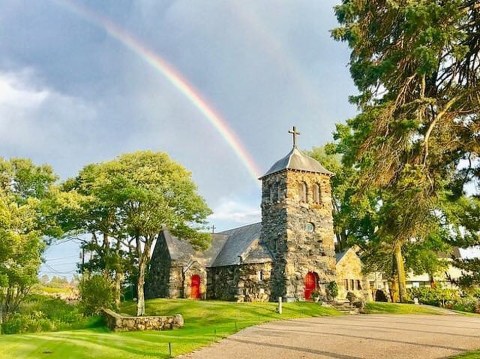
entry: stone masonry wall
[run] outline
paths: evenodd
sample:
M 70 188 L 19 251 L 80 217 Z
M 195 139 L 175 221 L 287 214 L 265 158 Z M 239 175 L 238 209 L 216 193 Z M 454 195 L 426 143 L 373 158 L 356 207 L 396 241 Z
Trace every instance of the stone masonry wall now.
M 190 298 L 191 292 L 191 277 L 197 273 L 201 278 L 201 292 L 203 297 L 206 291 L 206 270 L 203 264 L 201 264 L 193 257 L 186 257 L 179 260 L 171 260 L 164 236 L 160 236 L 155 247 L 151 260 L 145 287 L 145 295 L 147 299 L 162 297 L 165 298 Z
M 207 272 L 205 266 L 195 261 L 189 268 L 184 275 L 185 279 L 183 284 L 184 286 L 184 298 L 191 298 L 192 293 L 191 292 L 191 282 L 192 276 L 196 275 L 200 275 L 200 295 L 201 299 L 206 299 L 207 277 Z
M 285 283 L 286 285 L 285 271 L 286 263 L 284 254 L 287 249 L 287 208 L 285 198 L 287 192 L 285 172 L 271 175 L 262 179 L 262 200 L 261 204 L 262 214 L 262 229 L 260 241 L 265 244 L 274 256 L 274 265 L 272 271 L 270 283 L 270 290 L 271 300 L 276 300 L 279 296 L 284 297 L 286 293 Z
M 185 298 L 184 283 L 183 268 L 182 263 L 175 261 L 170 262 L 172 263 L 170 271 L 166 286 L 169 294 L 164 297 L 171 298 Z
M 106 320 L 108 328 L 113 331 L 131 331 L 154 330 L 164 330 L 183 327 L 184 325 L 184 321 L 181 314 L 177 314 L 173 316 L 152 316 L 136 317 L 122 316 L 108 309 L 103 309 L 102 313 Z
M 150 267 L 148 273 L 148 277 L 145 284 L 145 297 L 148 299 L 162 297 L 170 297 L 170 288 L 171 284 L 170 280 L 170 276 L 172 268 L 172 264 L 166 244 L 165 239 L 161 236 L 160 236 L 154 249 L 150 263 Z
M 270 285 L 271 263 L 257 263 L 255 264 L 244 264 L 236 266 L 230 266 L 207 268 L 208 283 L 207 290 L 207 299 L 213 299 L 243 302 L 264 302 L 269 300 L 270 294 Z
M 345 254 L 338 264 L 337 262 L 336 269 L 337 283 L 339 291 L 337 299 L 345 299 L 348 292 L 351 291 L 358 297 L 367 300 L 372 300 L 372 296 L 370 291 L 368 279 L 362 272 L 362 263 L 359 257 L 355 254 L 353 250 L 349 250 Z M 348 281 L 348 290 L 345 282 Z
M 261 242 L 266 243 L 275 256 L 275 263 L 272 275 L 271 290 L 272 300 L 281 295 L 288 300 L 304 300 L 304 279 L 308 272 L 314 272 L 318 274 L 319 282 L 319 289 L 323 289 L 325 283 L 335 279 L 335 259 L 330 176 L 321 174 L 288 170 L 273 174 L 263 179 L 262 196 L 262 229 Z M 305 183 L 307 188 L 307 200 L 303 202 L 299 192 L 300 183 Z M 319 203 L 315 203 L 312 191 L 315 183 L 320 189 L 320 198 Z M 311 231 L 306 227 L 310 225 L 314 227 Z
M 207 268 L 207 299 L 212 299 L 232 301 L 236 299 L 238 292 L 239 273 L 238 266 L 226 266 L 222 267 L 215 267 Z

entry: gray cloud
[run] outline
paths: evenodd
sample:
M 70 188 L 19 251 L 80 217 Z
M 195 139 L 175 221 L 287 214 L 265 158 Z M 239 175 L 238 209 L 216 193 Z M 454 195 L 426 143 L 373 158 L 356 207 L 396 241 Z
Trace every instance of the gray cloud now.
M 142 149 L 165 151 L 189 169 L 211 207 L 220 211 L 212 219 L 225 228 L 236 223 L 244 210 L 246 222 L 253 208 L 258 208 L 260 195 L 258 185 L 220 134 L 187 99 L 141 57 L 110 36 L 102 27 L 76 15 L 59 1 L 0 0 L 2 35 L 0 45 L 0 86 L 9 86 L 8 91 L 19 91 L 15 101 L 0 88 L 0 154 L 4 156 L 22 156 L 49 163 L 65 178 L 74 175 L 85 164 L 112 158 L 121 153 Z M 348 51 L 345 45 L 333 42 L 328 32 L 335 24 L 332 8 L 336 1 L 212 1 L 204 2 L 136 0 L 83 2 L 94 11 L 111 19 L 177 68 L 223 116 L 263 170 L 289 151 L 291 140 L 286 131 L 295 123 L 302 132 L 299 144 L 305 149 L 330 141 L 335 122 L 343 121 L 355 112 L 346 99 L 354 90 L 347 71 Z

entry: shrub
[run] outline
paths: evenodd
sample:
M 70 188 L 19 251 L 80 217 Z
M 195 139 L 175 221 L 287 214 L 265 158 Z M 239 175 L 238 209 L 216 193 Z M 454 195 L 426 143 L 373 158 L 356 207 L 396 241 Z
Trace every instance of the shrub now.
M 472 312 L 473 314 L 476 310 L 478 299 L 473 297 L 467 296 L 469 297 L 460 298 L 455 302 L 451 304 L 451 309 L 467 312 Z
M 59 298 L 55 298 L 37 294 L 29 295 L 21 305 L 18 312 L 9 317 L 2 325 L 2 331 L 6 334 L 29 333 L 33 332 L 50 331 L 72 329 L 78 329 L 98 326 L 102 324 L 98 317 L 85 318 L 79 310 L 78 305 L 70 304 Z
M 337 281 L 331 281 L 326 285 L 327 296 L 333 300 L 338 296 L 338 286 L 336 282 Z
M 79 284 L 80 296 L 80 305 L 82 312 L 86 315 L 98 314 L 101 308 L 113 308 L 114 296 L 114 291 L 111 282 L 99 274 L 95 274 L 82 279 Z
M 351 303 L 349 304 L 353 304 L 357 299 L 356 295 L 353 292 L 349 291 L 348 290 L 346 297 L 346 299 Z
M 458 290 L 454 289 L 421 287 L 419 288 L 409 288 L 409 294 L 413 297 L 418 298 L 420 303 L 444 307 L 455 310 L 478 313 L 480 312 L 480 301 L 478 297 L 478 290 L 466 293 L 461 296 Z
M 454 303 L 458 301 L 460 297 L 458 290 L 454 289 L 449 289 L 438 287 L 433 288 L 427 287 L 420 287 L 416 288 L 409 288 L 408 293 L 411 298 L 418 298 L 420 303 L 425 304 L 436 306 L 450 306 Z

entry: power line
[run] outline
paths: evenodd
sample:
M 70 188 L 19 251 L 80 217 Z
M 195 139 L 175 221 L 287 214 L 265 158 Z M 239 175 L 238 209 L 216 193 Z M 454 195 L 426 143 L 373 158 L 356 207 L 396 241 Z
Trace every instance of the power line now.
M 45 263 L 43 264 L 53 272 L 48 271 L 44 271 L 46 272 L 60 274 L 72 274 L 77 272 L 76 270 L 64 271 L 59 271 L 49 265 Z
M 52 258 L 45 258 L 45 261 L 49 262 L 52 261 L 67 259 L 72 258 L 79 258 L 79 256 L 77 255 L 72 255 L 68 256 Z

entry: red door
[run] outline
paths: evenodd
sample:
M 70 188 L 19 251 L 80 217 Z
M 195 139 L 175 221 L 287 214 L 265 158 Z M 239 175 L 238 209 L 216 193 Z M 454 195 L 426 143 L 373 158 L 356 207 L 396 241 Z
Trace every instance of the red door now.
M 310 300 L 312 292 L 316 289 L 316 277 L 314 273 L 312 272 L 308 272 L 305 278 L 305 285 L 304 296 L 305 300 Z
M 192 299 L 200 299 L 201 292 L 200 291 L 200 287 L 201 279 L 199 275 L 193 275 L 191 278 L 191 293 L 190 295 Z

